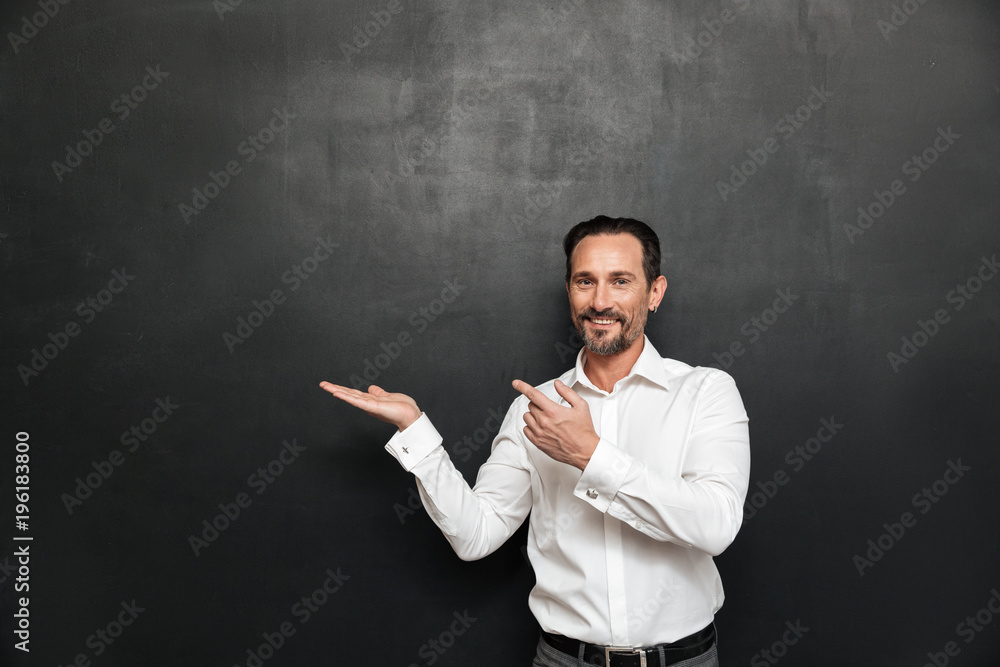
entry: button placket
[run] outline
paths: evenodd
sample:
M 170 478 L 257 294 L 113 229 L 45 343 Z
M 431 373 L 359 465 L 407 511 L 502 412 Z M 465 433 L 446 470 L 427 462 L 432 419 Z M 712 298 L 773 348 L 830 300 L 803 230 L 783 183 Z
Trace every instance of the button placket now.
M 605 512 L 604 524 L 610 628 L 612 641 L 617 645 L 628 645 L 629 641 L 627 622 L 627 613 L 625 585 L 624 557 L 622 543 L 621 522 Z M 610 395 L 603 402 L 601 409 L 602 435 L 617 446 L 619 444 L 617 402 L 615 395 Z

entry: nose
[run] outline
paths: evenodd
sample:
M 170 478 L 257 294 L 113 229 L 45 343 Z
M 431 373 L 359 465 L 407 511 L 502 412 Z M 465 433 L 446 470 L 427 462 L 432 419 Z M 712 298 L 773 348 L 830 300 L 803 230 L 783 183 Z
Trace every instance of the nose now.
M 592 308 L 598 312 L 602 312 L 612 306 L 613 302 L 613 298 L 611 293 L 610 286 L 606 283 L 599 283 L 595 290 L 592 303 Z

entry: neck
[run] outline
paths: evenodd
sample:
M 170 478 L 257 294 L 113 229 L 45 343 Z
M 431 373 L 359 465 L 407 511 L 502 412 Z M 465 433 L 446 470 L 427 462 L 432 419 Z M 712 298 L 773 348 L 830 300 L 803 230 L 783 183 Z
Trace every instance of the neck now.
M 587 377 L 595 386 L 604 391 L 610 393 L 617 382 L 626 377 L 641 354 L 644 347 L 644 336 L 640 335 L 628 349 L 616 355 L 606 356 L 595 354 L 587 349 L 584 354 L 584 371 Z

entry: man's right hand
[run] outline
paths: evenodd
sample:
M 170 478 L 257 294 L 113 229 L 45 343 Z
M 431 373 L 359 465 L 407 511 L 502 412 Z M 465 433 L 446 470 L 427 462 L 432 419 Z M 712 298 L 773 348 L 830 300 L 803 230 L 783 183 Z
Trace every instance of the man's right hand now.
M 400 431 L 404 430 L 421 416 L 421 412 L 414 400 L 405 394 L 397 393 L 390 393 L 375 385 L 371 385 L 366 392 L 333 384 L 325 381 L 320 383 L 320 387 L 342 400 L 385 422 L 395 425 Z

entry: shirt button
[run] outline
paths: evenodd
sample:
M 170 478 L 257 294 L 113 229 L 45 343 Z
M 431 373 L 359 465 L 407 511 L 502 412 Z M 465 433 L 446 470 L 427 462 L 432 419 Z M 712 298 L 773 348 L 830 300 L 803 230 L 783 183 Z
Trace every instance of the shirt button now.
M 592 499 L 596 499 L 598 497 L 598 493 L 595 488 L 591 488 L 587 490 L 587 496 Z
M 636 529 L 642 529 L 644 524 L 643 523 L 641 520 L 637 520 L 635 524 Z

